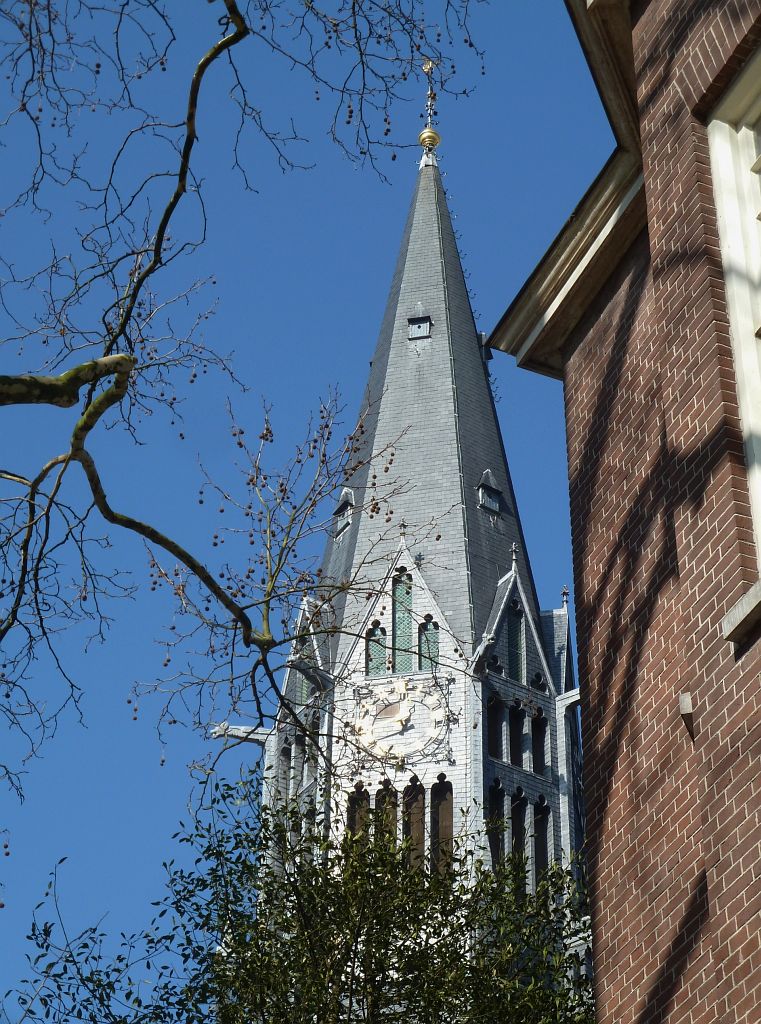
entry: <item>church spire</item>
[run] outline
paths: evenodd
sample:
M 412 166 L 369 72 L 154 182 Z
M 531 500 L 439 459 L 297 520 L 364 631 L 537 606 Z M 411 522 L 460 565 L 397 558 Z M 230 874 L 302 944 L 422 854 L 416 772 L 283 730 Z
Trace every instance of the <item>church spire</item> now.
M 323 570 L 332 579 L 358 580 L 368 573 L 368 565 L 387 571 L 398 557 L 400 542 L 409 550 L 407 565 L 415 559 L 465 659 L 479 646 L 497 595 L 497 584 L 515 565 L 526 595 L 528 612 L 538 624 L 539 611 L 493 400 L 483 343 L 476 327 L 435 152 L 439 137 L 433 126 L 435 94 L 429 84 L 428 122 L 420 137 L 424 151 L 361 411 L 364 423 L 362 466 L 347 483 L 357 509 L 349 525 L 330 541 Z M 335 609 L 348 634 L 342 641 L 338 628 L 333 657 L 338 666 L 352 641 L 360 607 L 350 616 L 351 594 L 346 607 Z M 374 490 L 395 482 L 390 527 L 383 516 L 372 516 L 365 511 Z M 379 453 L 394 449 L 392 472 L 379 468 Z M 398 523 L 406 523 L 405 537 L 400 540 Z
M 430 864 L 439 863 L 442 837 L 454 835 L 454 808 L 482 808 L 484 823 L 505 818 L 504 794 L 511 794 L 523 822 L 513 836 L 513 849 L 529 854 L 538 867 L 580 845 L 575 802 L 578 752 L 575 716 L 567 715 L 572 677 L 567 612 L 539 610 L 489 381 L 484 344 L 476 328 L 436 156 L 435 101 L 429 70 L 428 120 L 420 138 L 424 152 L 361 408 L 353 470 L 341 490 L 321 575 L 334 597 L 326 629 L 318 633 L 315 653 L 325 681 L 313 701 L 325 701 L 317 732 L 326 736 L 326 820 L 356 828 L 357 793 L 378 812 L 393 795 L 401 814 L 399 833 L 411 841 L 411 854 L 422 864 L 429 835 Z M 267 764 L 281 796 L 292 798 L 304 765 L 293 724 L 284 711 L 267 747 Z M 284 684 L 293 708 L 303 701 L 303 670 L 294 664 Z M 302 800 L 314 799 L 316 784 L 304 777 Z M 486 830 L 474 840 L 486 851 Z M 523 788 L 531 777 L 531 802 Z

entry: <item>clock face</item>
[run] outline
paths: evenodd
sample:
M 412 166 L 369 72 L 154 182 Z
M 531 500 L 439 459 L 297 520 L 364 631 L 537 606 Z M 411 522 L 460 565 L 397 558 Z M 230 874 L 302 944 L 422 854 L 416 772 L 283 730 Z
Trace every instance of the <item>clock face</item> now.
M 442 737 L 446 723 L 446 709 L 442 696 L 435 692 L 433 680 L 425 677 L 421 679 L 398 679 L 377 690 L 360 706 L 357 730 L 373 753 L 407 760 L 426 751 Z

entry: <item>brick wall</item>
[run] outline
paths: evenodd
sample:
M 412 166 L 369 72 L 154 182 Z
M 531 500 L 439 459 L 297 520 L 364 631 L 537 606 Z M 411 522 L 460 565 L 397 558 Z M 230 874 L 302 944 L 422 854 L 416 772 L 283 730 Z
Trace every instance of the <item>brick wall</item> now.
M 656 0 L 635 5 L 634 48 L 639 92 L 648 225 L 579 327 L 566 354 L 565 374 L 580 673 L 584 704 L 585 774 L 599 1019 L 603 1024 L 760 1023 L 761 1007 L 761 637 L 755 636 L 738 652 L 720 636 L 722 616 L 759 576 L 753 544 L 704 118 L 761 37 L 760 0 Z M 690 691 L 695 711 L 693 740 L 679 713 L 679 693 Z

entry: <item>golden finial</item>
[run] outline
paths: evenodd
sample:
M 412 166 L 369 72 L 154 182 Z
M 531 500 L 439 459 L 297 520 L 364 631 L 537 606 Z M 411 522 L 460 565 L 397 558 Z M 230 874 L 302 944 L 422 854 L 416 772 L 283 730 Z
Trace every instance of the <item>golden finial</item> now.
M 434 129 L 433 124 L 435 109 L 436 94 L 433 85 L 433 72 L 437 63 L 430 58 L 425 58 L 422 68 L 428 79 L 428 84 L 426 108 L 426 125 L 419 135 L 419 142 L 427 154 L 431 154 L 441 141 L 441 135 Z

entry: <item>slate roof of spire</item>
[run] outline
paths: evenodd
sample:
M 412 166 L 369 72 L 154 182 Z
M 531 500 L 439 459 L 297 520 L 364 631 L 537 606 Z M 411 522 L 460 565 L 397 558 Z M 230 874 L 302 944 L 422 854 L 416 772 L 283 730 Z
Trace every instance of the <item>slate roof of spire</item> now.
M 350 482 L 358 506 L 365 502 L 373 471 L 380 494 L 395 484 L 402 490 L 391 499 L 391 523 L 358 511 L 339 537 L 328 542 L 323 571 L 331 578 L 353 578 L 367 558 L 373 564 L 359 571 L 377 577 L 383 565 L 387 571 L 400 545 L 400 523 L 406 523 L 405 540 L 466 657 L 482 639 L 499 580 L 511 569 L 513 542 L 518 544 L 517 565 L 537 626 L 539 611 L 480 340 L 475 324 L 436 156 L 429 152 L 422 159 L 362 407 L 365 423 L 363 458 L 393 445 L 394 459 L 390 472 L 383 473 L 381 459 L 370 469 L 361 469 Z M 501 511 L 498 518 L 479 505 L 479 485 L 487 472 L 490 487 L 500 492 Z M 433 321 L 429 338 L 410 338 L 409 318 L 419 317 L 420 306 Z M 348 639 L 339 639 L 332 660 L 336 669 L 347 652 Z M 361 615 L 360 603 L 350 598 L 338 616 Z

